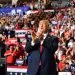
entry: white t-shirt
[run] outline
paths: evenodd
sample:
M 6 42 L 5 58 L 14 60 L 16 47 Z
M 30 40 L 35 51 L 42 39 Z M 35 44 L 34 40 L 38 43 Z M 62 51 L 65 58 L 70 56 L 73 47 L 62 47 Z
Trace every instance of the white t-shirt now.
M 68 45 L 69 48 L 72 48 L 73 46 L 73 42 L 69 42 Z

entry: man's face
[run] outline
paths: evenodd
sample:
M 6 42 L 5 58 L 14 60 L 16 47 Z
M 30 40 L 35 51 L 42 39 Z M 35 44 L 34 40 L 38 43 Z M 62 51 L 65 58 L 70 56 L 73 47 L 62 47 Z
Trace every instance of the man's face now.
M 45 21 L 40 21 L 39 25 L 39 29 L 38 27 L 40 33 L 46 33 L 48 29 L 48 23 L 47 25 Z

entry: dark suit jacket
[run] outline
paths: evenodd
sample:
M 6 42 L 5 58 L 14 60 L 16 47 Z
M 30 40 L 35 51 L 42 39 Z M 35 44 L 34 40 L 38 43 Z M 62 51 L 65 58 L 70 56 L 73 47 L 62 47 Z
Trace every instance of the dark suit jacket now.
M 43 50 L 41 58 L 41 66 L 40 75 L 57 75 L 56 67 L 56 63 L 54 58 L 54 54 L 58 47 L 58 38 L 54 36 L 52 36 L 49 34 L 48 34 L 43 43 Z M 29 54 L 28 61 L 28 68 L 27 75 L 36 75 L 37 72 L 39 67 L 40 55 L 40 42 L 38 41 L 37 40 L 34 46 L 31 46 L 31 42 L 28 42 L 26 46 L 26 50 Z

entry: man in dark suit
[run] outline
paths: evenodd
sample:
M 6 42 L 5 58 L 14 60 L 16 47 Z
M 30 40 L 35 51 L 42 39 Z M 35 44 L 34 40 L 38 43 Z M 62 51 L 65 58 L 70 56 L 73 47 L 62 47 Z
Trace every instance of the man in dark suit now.
M 49 28 L 49 22 L 46 20 L 41 20 L 39 23 L 38 31 L 36 33 L 33 31 L 31 35 L 32 35 L 32 40 L 26 44 L 26 52 L 29 53 L 28 62 L 28 68 L 27 75 L 57 75 L 56 64 L 55 57 L 54 59 L 54 54 L 58 47 L 58 38 L 49 34 L 48 32 Z

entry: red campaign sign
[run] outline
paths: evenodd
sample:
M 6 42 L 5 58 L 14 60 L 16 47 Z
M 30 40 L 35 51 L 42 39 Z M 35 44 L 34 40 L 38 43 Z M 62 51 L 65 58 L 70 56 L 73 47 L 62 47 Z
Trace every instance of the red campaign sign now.
M 18 44 L 17 39 L 15 38 L 9 38 L 11 39 L 7 39 L 5 42 L 5 44 L 9 45 L 12 44 Z

